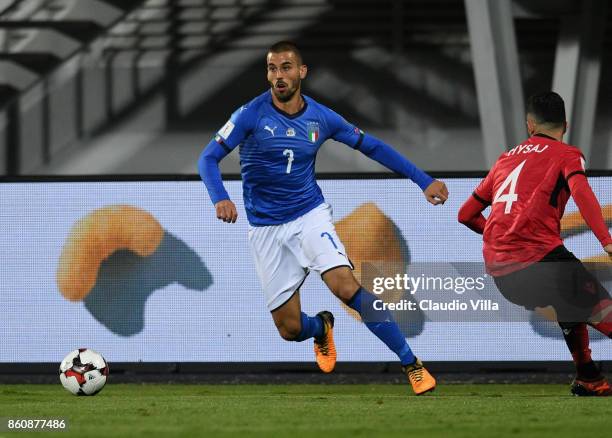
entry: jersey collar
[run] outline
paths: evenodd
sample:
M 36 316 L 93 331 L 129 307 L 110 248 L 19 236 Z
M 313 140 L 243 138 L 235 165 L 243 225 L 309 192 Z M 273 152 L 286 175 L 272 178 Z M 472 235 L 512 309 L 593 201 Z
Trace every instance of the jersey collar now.
M 275 106 L 271 96 L 270 97 L 269 102 L 272 107 L 279 113 L 284 116 L 290 119 L 294 119 L 304 114 L 307 109 L 308 104 L 306 99 L 303 94 L 302 96 L 301 94 L 302 100 L 303 98 L 304 105 L 301 110 L 293 114 L 290 114 L 282 110 Z
M 532 136 L 534 137 L 542 137 L 547 138 L 554 141 L 559 141 L 554 138 L 548 135 L 541 133 L 537 133 Z

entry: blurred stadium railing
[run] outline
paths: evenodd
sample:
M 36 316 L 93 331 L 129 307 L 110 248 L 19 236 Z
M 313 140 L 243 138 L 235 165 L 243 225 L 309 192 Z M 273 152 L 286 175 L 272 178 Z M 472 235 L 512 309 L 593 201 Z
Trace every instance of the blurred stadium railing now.
M 0 130 L 5 134 L 0 137 L 1 162 L 7 174 L 18 174 L 49 161 L 56 152 L 82 136 L 88 129 L 87 120 L 83 118 L 82 104 L 88 94 L 86 86 L 82 81 L 81 69 L 85 52 L 91 49 L 97 40 L 143 1 L 141 0 L 116 1 L 88 0 L 16 0 L 0 2 L 0 111 Z
M 477 72 L 486 69 L 495 52 L 473 54 L 474 42 L 487 37 L 473 21 L 482 22 L 468 6 L 472 0 L 158 0 L 135 1 L 73 0 L 25 0 L 0 2 L 0 174 L 78 174 L 193 173 L 200 149 L 234 109 L 266 89 L 263 57 L 266 47 L 280 39 L 294 39 L 301 44 L 311 68 L 304 92 L 328 104 L 362 128 L 385 139 L 425 169 L 442 171 L 487 169 L 489 158 L 501 151 L 499 144 L 484 144 L 480 126 L 485 134 L 504 122 L 481 121 L 478 96 L 493 96 L 490 85 L 479 79 Z M 612 127 L 610 123 L 612 82 L 608 80 L 612 57 L 612 25 L 603 36 L 604 51 L 594 70 L 583 72 L 572 53 L 586 53 L 598 43 L 582 44 L 590 30 L 575 17 L 603 16 L 601 29 L 612 20 L 612 7 L 606 11 L 600 0 L 588 0 L 581 9 L 571 1 L 512 1 L 510 18 L 493 9 L 486 23 L 502 19 L 501 27 L 515 35 L 519 82 L 525 95 L 560 82 L 555 60 L 568 61 L 561 67 L 576 74 L 565 77 L 565 86 L 572 88 L 572 96 L 587 92 L 598 102 L 593 141 L 584 146 L 592 168 L 605 169 L 612 165 Z M 375 163 L 345 147 L 324 146 L 318 157 L 317 171 L 374 172 L 384 170 Z M 221 164 L 224 172 L 238 172 L 238 158 L 232 155 Z M 593 71 L 602 78 L 600 85 L 577 86 Z M 493 114 L 503 121 L 510 113 L 523 112 L 514 104 Z M 492 91 L 499 91 L 505 81 L 518 81 L 509 74 L 500 76 Z M 593 117 L 575 118 L 589 135 Z M 595 111 L 595 102 L 578 103 L 577 115 L 581 116 L 585 108 Z M 565 23 L 573 16 L 577 20 L 571 33 Z M 495 142 L 505 144 L 505 135 Z

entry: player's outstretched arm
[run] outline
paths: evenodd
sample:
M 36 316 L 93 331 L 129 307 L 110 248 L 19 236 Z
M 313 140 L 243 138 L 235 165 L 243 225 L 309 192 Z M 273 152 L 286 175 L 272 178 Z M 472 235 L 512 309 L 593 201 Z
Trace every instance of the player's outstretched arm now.
M 600 205 L 588 182 L 587 177 L 582 173 L 571 175 L 568 181 L 571 194 L 581 214 L 588 226 L 589 226 L 608 254 L 612 254 L 612 238 L 609 231 L 602 214 Z
M 198 163 L 198 168 L 200 176 L 206 187 L 212 202 L 215 206 L 217 218 L 228 223 L 235 223 L 238 217 L 235 205 L 229 198 L 229 196 L 223 185 L 219 165 L 220 161 L 229 153 L 214 138 L 201 153 Z
M 422 189 L 427 200 L 433 205 L 444 204 L 448 198 L 449 194 L 447 187 L 442 181 L 435 180 L 430 176 L 416 166 L 393 148 L 382 141 L 371 135 L 362 133 L 362 137 L 360 142 L 356 148 L 370 158 L 378 162 L 393 171 L 412 180 Z

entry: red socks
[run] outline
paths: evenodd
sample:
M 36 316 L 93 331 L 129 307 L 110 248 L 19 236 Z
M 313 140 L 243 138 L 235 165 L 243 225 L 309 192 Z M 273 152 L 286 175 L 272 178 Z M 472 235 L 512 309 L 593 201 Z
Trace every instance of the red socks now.
M 562 328 L 564 337 L 576 365 L 584 364 L 592 360 L 591 357 L 591 351 L 589 347 L 589 338 L 587 326 L 585 323 L 581 323 L 571 328 Z
M 604 299 L 595 306 L 593 313 L 590 319 L 596 321 L 601 321 L 596 323 L 589 323 L 592 327 L 599 331 L 609 338 L 612 338 L 612 299 Z
M 586 323 L 579 323 L 577 324 L 560 324 L 562 328 L 563 334 L 567 345 L 572 355 L 576 368 L 578 377 L 584 379 L 591 380 L 600 378 L 600 371 L 592 360 L 591 355 L 591 351 L 589 347 L 589 338 L 588 329 Z

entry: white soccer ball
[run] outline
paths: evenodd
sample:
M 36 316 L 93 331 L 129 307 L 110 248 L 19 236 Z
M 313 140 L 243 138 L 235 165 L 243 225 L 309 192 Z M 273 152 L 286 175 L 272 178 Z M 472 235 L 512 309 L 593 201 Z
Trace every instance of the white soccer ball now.
M 100 392 L 106 384 L 109 368 L 107 363 L 101 355 L 93 350 L 84 348 L 80 348 L 69 353 L 63 360 L 60 365 L 59 373 L 61 382 L 65 389 L 75 395 L 94 395 Z

